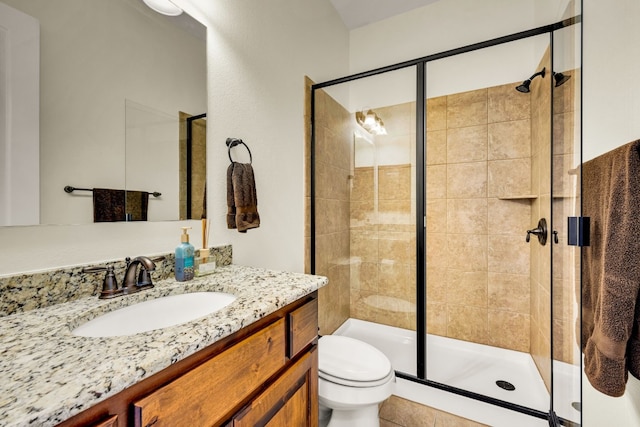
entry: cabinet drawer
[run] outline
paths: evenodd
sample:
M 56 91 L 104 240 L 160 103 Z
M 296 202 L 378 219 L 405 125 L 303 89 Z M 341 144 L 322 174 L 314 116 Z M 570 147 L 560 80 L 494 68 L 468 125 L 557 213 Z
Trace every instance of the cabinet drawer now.
M 288 314 L 289 326 L 289 340 L 288 357 L 292 358 L 316 338 L 318 334 L 318 300 L 314 299 L 308 303 Z
M 155 426 L 156 427 L 186 425 L 200 426 L 213 425 L 223 420 L 229 410 L 243 401 L 247 396 L 281 368 L 285 363 L 285 321 L 281 319 L 271 325 L 249 337 L 158 390 L 134 403 L 135 426 Z

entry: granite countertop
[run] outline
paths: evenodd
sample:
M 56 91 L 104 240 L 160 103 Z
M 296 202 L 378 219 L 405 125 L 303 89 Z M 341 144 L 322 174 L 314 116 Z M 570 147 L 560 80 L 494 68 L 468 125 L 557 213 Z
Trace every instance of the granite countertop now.
M 99 300 L 96 296 L 3 317 L 0 326 L 0 426 L 54 425 L 84 410 L 267 315 L 324 286 L 328 280 L 323 277 L 231 265 L 218 268 L 215 273 L 186 282 L 177 282 L 172 279 L 158 281 L 153 289 L 109 300 Z M 220 291 L 234 294 L 237 298 L 234 302 L 217 312 L 184 324 L 129 336 L 102 338 L 77 337 L 71 334 L 71 330 L 85 321 L 104 313 L 138 302 L 163 296 L 196 291 Z

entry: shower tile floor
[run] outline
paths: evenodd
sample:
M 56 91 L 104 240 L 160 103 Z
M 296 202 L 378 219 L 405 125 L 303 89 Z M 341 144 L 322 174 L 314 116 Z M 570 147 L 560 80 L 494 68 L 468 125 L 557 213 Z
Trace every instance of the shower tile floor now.
M 428 346 L 427 363 L 427 376 L 431 380 L 545 412 L 549 406 L 549 395 L 529 354 L 430 335 L 427 339 Z M 547 421 L 502 408 L 479 401 L 418 384 L 408 380 L 398 379 L 395 395 L 399 397 L 472 420 L 494 426 L 523 426 L 548 426 Z M 349 318 L 335 333 L 356 338 L 374 345 L 389 357 L 395 370 L 415 375 L 416 357 L 415 332 L 407 330 Z M 556 412 L 559 416 L 579 422 L 579 413 L 570 406 L 570 401 L 579 400 L 579 390 L 575 391 L 563 389 L 564 393 L 556 392 L 556 402 L 562 397 L 567 403 L 560 408 L 556 404 Z M 513 391 L 504 390 L 496 385 L 497 380 L 507 381 L 516 387 Z M 561 379 L 563 373 L 556 373 L 556 381 Z

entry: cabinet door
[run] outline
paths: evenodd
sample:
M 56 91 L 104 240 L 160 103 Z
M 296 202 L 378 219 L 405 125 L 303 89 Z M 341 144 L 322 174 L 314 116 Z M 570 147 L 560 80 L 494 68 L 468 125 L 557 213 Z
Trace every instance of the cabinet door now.
M 233 427 L 250 427 L 259 426 L 282 427 L 300 427 L 309 426 L 316 427 L 318 423 L 317 390 L 317 347 L 313 347 L 309 352 L 305 354 L 286 371 L 261 394 L 235 416 L 232 423 Z
M 309 425 L 308 403 L 309 399 L 308 392 L 308 387 L 300 387 L 286 402 L 282 408 L 270 419 L 266 425 L 266 427 L 303 427 Z
M 151 394 L 134 402 L 134 412 L 135 426 L 173 427 L 178 426 L 205 426 L 218 424 L 228 416 L 227 412 L 238 405 L 280 369 L 285 365 L 285 330 L 284 319 L 280 320 L 244 340 Z

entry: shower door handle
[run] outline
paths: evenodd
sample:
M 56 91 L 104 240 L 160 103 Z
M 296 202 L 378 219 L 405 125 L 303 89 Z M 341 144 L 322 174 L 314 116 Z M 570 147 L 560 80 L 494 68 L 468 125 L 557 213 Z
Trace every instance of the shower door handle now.
M 546 220 L 545 218 L 541 218 L 538 223 L 537 228 L 529 230 L 527 230 L 526 242 L 530 242 L 531 233 L 532 234 L 536 235 L 540 244 L 544 246 L 546 244 L 548 233 Z

